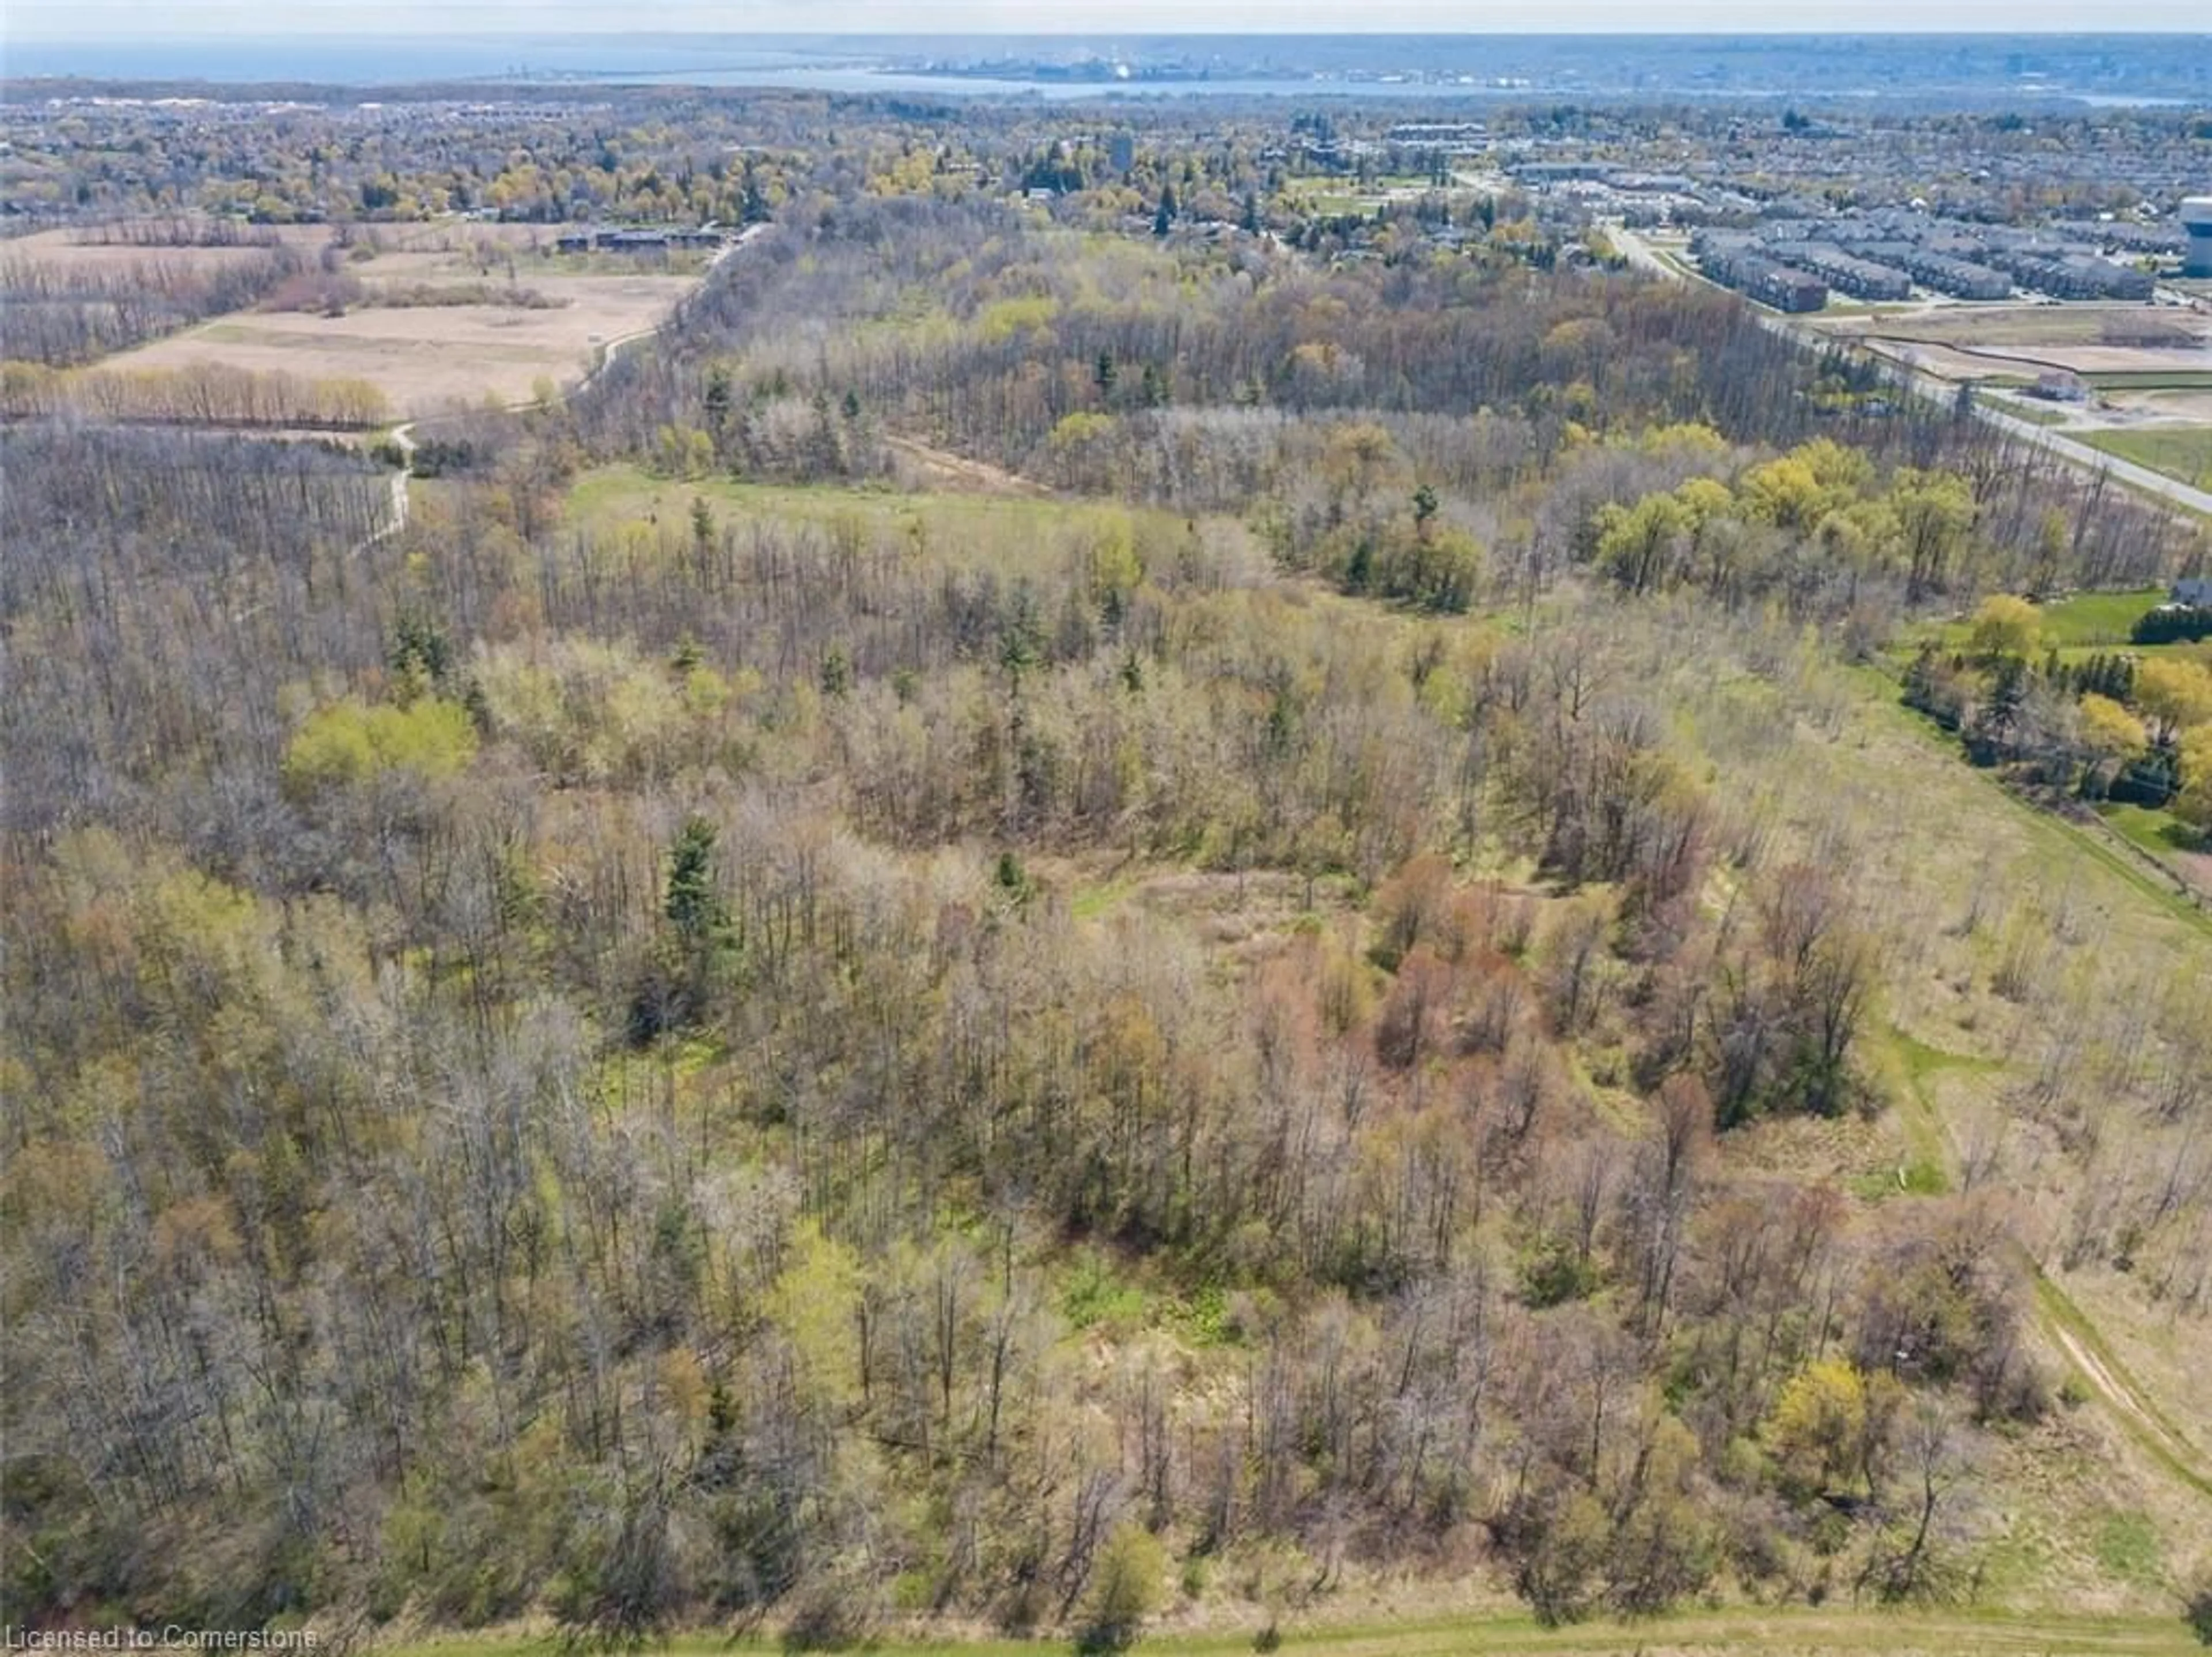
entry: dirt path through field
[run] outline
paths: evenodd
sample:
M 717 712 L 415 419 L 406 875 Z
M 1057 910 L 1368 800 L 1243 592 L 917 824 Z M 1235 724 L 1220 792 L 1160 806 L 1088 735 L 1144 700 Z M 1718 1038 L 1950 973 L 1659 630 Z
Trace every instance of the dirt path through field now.
M 2115 1414 L 2122 1427 L 2179 1479 L 2212 1496 L 2212 1470 L 2206 1466 L 2197 1447 L 2170 1424 L 2136 1383 L 2097 1349 L 2102 1343 L 2093 1321 L 2039 1267 L 2032 1266 L 2036 1288 L 2036 1325 L 2062 1354 L 2092 1393 Z M 1917 1141 L 1938 1151 L 1948 1177 L 1957 1179 L 1960 1158 L 1948 1124 L 1917 1075 L 1907 1081 L 1905 1109 L 1923 1124 Z M 2087 1332 L 2085 1339 L 2070 1324 Z
M 2166 1438 L 2175 1450 L 2185 1448 L 2168 1435 L 2161 1424 L 2148 1412 L 2138 1398 L 2109 1371 L 2097 1355 L 2067 1329 L 2055 1325 L 2051 1333 L 2082 1375 L 2107 1402 L 2142 1429 L 2157 1437 Z
M 2044 1326 L 2092 1391 L 2120 1417 L 2123 1424 L 2176 1475 L 2206 1495 L 2212 1496 L 2212 1475 L 2199 1459 L 2197 1448 L 2160 1414 L 2131 1379 L 2118 1372 L 2094 1346 L 2066 1325 L 2069 1315 L 2094 1330 L 2085 1314 L 2045 1277 L 2039 1282 Z M 2055 1312 L 2047 1302 L 2057 1300 L 2064 1313 Z
M 886 437 L 887 446 L 916 467 L 925 484 L 945 492 L 977 494 L 1034 499 L 1049 498 L 1054 492 L 1045 485 L 996 466 L 929 445 L 912 437 L 894 435 Z

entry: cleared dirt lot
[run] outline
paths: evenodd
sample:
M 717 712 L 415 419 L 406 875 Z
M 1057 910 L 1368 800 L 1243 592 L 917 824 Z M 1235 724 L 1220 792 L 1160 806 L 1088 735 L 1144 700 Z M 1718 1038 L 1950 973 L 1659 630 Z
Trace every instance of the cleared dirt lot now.
M 410 416 L 434 412 L 454 402 L 481 403 L 488 395 L 507 404 L 531 397 L 540 378 L 570 383 L 588 372 L 598 344 L 655 326 L 696 281 L 686 277 L 639 275 L 612 277 L 548 277 L 532 284 L 563 303 L 549 309 L 484 305 L 362 308 L 335 318 L 302 312 L 237 312 L 107 360 L 112 369 L 170 369 L 210 362 L 254 370 L 279 370 L 312 379 L 361 379 L 383 390 L 396 411 Z
M 2212 370 L 2212 350 L 2201 344 L 2170 350 L 2110 346 L 2046 347 L 2034 349 L 2031 355 L 2026 347 L 2017 355 L 1993 348 L 1974 353 L 1983 361 L 2014 361 L 2031 365 L 2045 362 L 2085 375 L 2110 373 L 2151 375 L 2166 373 L 2197 374 Z
M 2212 390 L 2143 392 L 2118 391 L 2108 393 L 2100 400 L 2115 413 L 2148 421 L 2212 426 Z
M 2202 344 L 2212 329 L 2212 319 L 2139 305 L 2069 303 L 2057 305 L 1938 305 L 1912 314 L 1893 313 L 1838 318 L 1832 325 L 1839 331 L 1856 329 L 1939 343 L 1990 349 L 2125 345 Z
M 2196 374 L 2212 369 L 2212 318 L 2140 306 L 2084 305 L 1947 307 L 1917 314 L 1842 317 L 1817 325 L 1841 337 L 1866 340 L 1898 356 L 1909 352 L 1918 367 L 1950 379 L 2012 375 L 2031 380 L 2055 369 L 2081 374 Z
M 1853 336 L 1881 353 L 1945 379 L 2007 379 L 2029 382 L 2055 370 L 2081 375 L 2124 375 L 2136 377 L 2136 384 L 2154 386 L 2170 375 L 2187 385 L 2212 372 L 2212 349 L 2198 346 L 2166 350 L 2098 346 L 1971 347 L 1942 344 L 1886 332 L 1861 332 Z

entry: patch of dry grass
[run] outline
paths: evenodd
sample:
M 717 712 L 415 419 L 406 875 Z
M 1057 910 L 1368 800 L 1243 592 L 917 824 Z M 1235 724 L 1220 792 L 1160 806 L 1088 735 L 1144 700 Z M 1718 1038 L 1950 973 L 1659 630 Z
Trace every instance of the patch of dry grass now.
M 2185 1126 L 2159 1120 L 2143 1104 L 2143 1081 L 2165 1057 L 2150 1014 L 2166 1006 L 2185 1017 L 2187 999 L 2212 983 L 2212 923 L 2083 828 L 2057 820 L 1961 761 L 1953 744 L 1895 705 L 1888 682 L 1869 673 L 1856 679 L 1863 695 L 1829 735 L 1800 725 L 1795 740 L 1776 749 L 1709 741 L 1723 792 L 1767 813 L 1778 849 L 1850 870 L 1864 923 L 1880 941 L 1884 1014 L 1912 1048 L 1893 1088 L 1911 1142 L 1911 1112 L 1925 1112 L 1927 1138 L 1959 1182 L 2000 1192 L 2030 1251 L 2091 1327 L 2149 1410 L 2178 1425 L 2208 1422 L 2202 1377 L 2212 1370 L 2212 1322 L 2160 1299 L 2161 1265 L 2192 1250 L 2186 1226 L 2143 1237 L 2128 1270 L 2075 1243 L 2106 1202 L 2139 1200 L 2185 1150 Z M 2097 1398 L 2086 1406 L 2121 1490 L 2151 1514 L 2178 1559 L 2212 1558 L 2212 1509 L 2113 1417 L 2125 1399 Z M 2038 1340 L 2053 1383 L 2080 1368 L 2051 1328 Z M 2009 1494 L 2049 1528 L 2059 1526 L 2074 1497 L 2045 1503 L 2025 1489 Z M 1684 685 L 1695 724 L 1715 692 Z M 1844 1148 L 1842 1140 L 1804 1148 L 1823 1162 Z
M 86 241 L 79 228 L 58 228 L 0 241 L 0 259 L 19 260 L 35 267 L 56 271 L 135 273 L 156 269 L 205 271 L 252 264 L 266 257 L 270 248 L 252 241 L 235 246 L 198 247 Z M 273 235 L 277 244 L 309 255 L 330 241 L 332 231 L 326 226 L 301 226 L 251 232 L 256 237 Z
M 117 369 L 178 368 L 210 362 L 255 370 L 280 370 L 310 379 L 357 379 L 374 384 L 404 415 L 422 415 L 454 403 L 518 402 L 532 396 L 540 379 L 571 384 L 589 371 L 597 347 L 655 326 L 693 284 L 687 277 L 641 276 L 567 278 L 554 293 L 571 303 L 547 308 L 465 305 L 403 310 L 368 308 L 332 318 L 305 313 L 235 313 L 107 360 Z

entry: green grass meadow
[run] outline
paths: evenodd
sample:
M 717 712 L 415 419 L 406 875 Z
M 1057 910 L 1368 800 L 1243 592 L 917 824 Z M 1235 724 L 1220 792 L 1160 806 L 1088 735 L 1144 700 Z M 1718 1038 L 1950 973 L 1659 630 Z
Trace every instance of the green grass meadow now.
M 2197 488 L 2212 488 L 2212 426 L 2176 426 L 2125 430 L 2100 430 L 2074 433 L 2082 442 L 2102 452 L 2155 471 Z

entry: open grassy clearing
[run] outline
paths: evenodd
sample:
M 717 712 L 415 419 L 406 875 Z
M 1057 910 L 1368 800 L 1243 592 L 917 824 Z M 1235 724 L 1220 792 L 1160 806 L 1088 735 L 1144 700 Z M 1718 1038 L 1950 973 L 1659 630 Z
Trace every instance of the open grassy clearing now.
M 2167 810 L 2127 804 L 2106 803 L 2099 808 L 2099 815 L 2130 843 L 2155 856 L 2166 856 L 2176 852 L 2195 851 L 2199 839 L 2193 830 Z
M 2121 591 L 2078 594 L 2041 607 L 2038 622 L 2045 641 L 2061 647 L 2114 644 L 2126 642 L 2132 624 L 2166 597 L 2163 590 L 2154 588 Z
M 1321 177 L 1289 180 L 1283 196 L 1298 211 L 1324 216 L 1339 216 L 1371 212 L 1378 207 L 1433 196 L 1460 203 L 1485 192 L 1478 187 L 1457 182 L 1440 185 L 1425 175 L 1384 175 L 1367 183 L 1351 179 Z
M 2212 487 L 2212 426 L 2197 427 L 2164 427 L 2129 430 L 2115 429 L 2086 431 L 2079 434 L 2081 441 L 2098 450 L 2158 472 L 2197 488 Z
M 875 533 L 889 527 L 909 537 L 917 550 L 963 566 L 985 564 L 1008 570 L 1007 559 L 1031 555 L 1054 563 L 1094 545 L 1102 533 L 1133 533 L 1152 548 L 1181 543 L 1193 532 L 1184 515 L 1101 503 L 1077 504 L 1045 496 L 986 491 L 980 488 L 908 493 L 881 486 L 848 488 L 754 484 L 720 478 L 684 479 L 659 478 L 635 466 L 614 465 L 580 478 L 567 498 L 568 523 L 603 533 L 672 528 L 688 534 L 693 501 L 704 501 L 720 522 L 741 528 L 749 519 L 775 518 L 834 533 Z M 1198 534 L 1249 542 L 1249 531 L 1237 520 L 1223 517 L 1197 521 Z M 1009 531 L 1018 536 L 1010 551 Z
M 2124 646 L 2132 652 L 2166 648 L 2134 646 L 2129 638 L 2134 623 L 2166 598 L 2165 588 L 2150 588 L 2118 591 L 2080 593 L 2039 606 L 2038 612 L 2039 649 L 2057 649 L 2064 660 L 2073 654 L 2091 655 Z M 1932 637 L 1945 649 L 1964 649 L 1970 643 L 1973 622 L 1963 614 L 1907 637 L 1899 649 L 1900 659 L 1909 660 L 1923 637 Z
M 2081 376 L 2093 388 L 2100 390 L 2148 392 L 2201 390 L 2212 389 L 2212 371 L 2179 366 L 2173 369 L 2110 370 L 2087 372 Z
M 2200 1450 L 2191 1435 L 2133 1374 L 2077 1302 L 2047 1275 L 2039 1274 L 2036 1285 L 2039 1307 L 2071 1361 L 2116 1407 L 2115 1413 L 2124 1429 L 2167 1475 L 2205 1497 L 2212 1498 L 2212 1482 L 2199 1467 Z
M 2212 914 L 2168 883 L 2161 881 L 2114 845 L 2109 838 L 2094 828 L 2045 813 L 2023 801 L 2013 801 L 2019 809 L 2034 815 L 2039 838 L 2070 844 L 2081 856 L 2122 880 L 2178 923 L 2205 938 L 2212 939 Z M 2204 982 L 2202 974 L 2212 968 L 2212 962 L 2191 961 L 2185 970 L 2189 975 L 2183 982 Z M 1993 777 L 1990 786 L 1998 787 Z
M 549 309 L 473 304 L 396 310 L 372 307 L 336 317 L 302 313 L 239 313 L 108 359 L 116 369 L 179 369 L 203 363 L 289 373 L 313 380 L 353 379 L 374 384 L 404 415 L 426 414 L 454 403 L 517 402 L 532 395 L 540 379 L 570 383 L 589 372 L 597 347 L 657 326 L 692 284 L 686 277 L 635 275 L 567 279 L 556 291 L 571 302 Z
M 2212 905 L 2212 846 L 2191 832 L 2168 812 L 2139 808 L 2142 819 L 2132 832 L 2129 820 L 2111 825 L 2128 842 L 2138 848 L 2194 894 L 2199 912 L 2211 912 L 2207 906 Z
M 1049 498 L 1054 491 L 1033 480 L 1019 477 L 983 462 L 932 446 L 913 437 L 894 434 L 885 439 L 894 460 L 893 478 L 901 487 L 913 491 L 1008 496 L 1032 499 Z
M 1340 190 L 1319 189 L 1300 194 L 1297 199 L 1301 210 L 1322 216 L 1348 216 L 1369 210 L 1382 199 L 1379 196 L 1364 196 Z
M 1939 1079 L 1947 1072 L 1959 1072 L 1971 1077 L 1986 1077 L 2002 1070 L 1999 1061 L 1943 1051 L 1892 1026 L 1887 1045 L 1896 1094 L 1900 1102 L 1899 1125 L 1911 1159 L 1898 1167 L 1895 1186 L 1898 1191 L 1934 1195 L 1952 1189 L 1951 1168 L 1957 1156 L 1935 1101 Z
M 635 522 L 679 521 L 696 498 L 738 524 L 753 516 L 782 517 L 826 527 L 849 521 L 871 529 L 890 525 L 927 523 L 956 533 L 1014 521 L 1043 526 L 1066 515 L 1064 505 L 998 496 L 957 496 L 939 494 L 903 495 L 885 487 L 838 488 L 741 482 L 724 478 L 678 478 L 659 477 L 635 466 L 616 465 L 594 470 L 579 478 L 566 496 L 567 521 L 574 527 L 605 530 Z
M 2061 1581 L 2069 1585 L 2070 1599 L 2058 1599 L 2051 1614 L 2053 1632 L 2068 1628 L 2075 1618 L 2176 1600 L 2171 1587 L 2177 1563 L 2169 1542 L 2142 1505 L 2134 1472 L 2119 1465 L 2104 1444 L 2103 1409 L 2076 1393 L 2061 1410 L 2056 1429 L 2003 1445 L 1995 1454 L 2006 1490 L 2003 1534 L 1984 1557 L 1984 1596 L 1987 1603 L 2008 1603 Z M 2026 1492 L 2030 1499 L 2014 1501 L 2013 1491 Z

